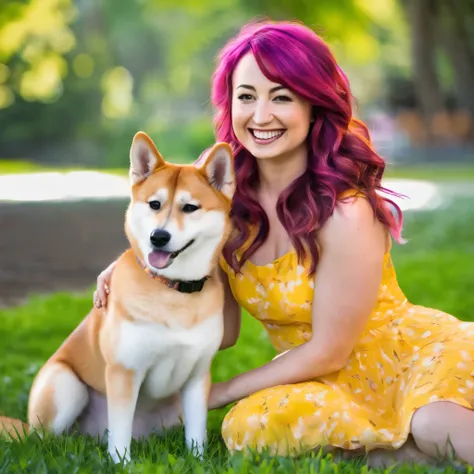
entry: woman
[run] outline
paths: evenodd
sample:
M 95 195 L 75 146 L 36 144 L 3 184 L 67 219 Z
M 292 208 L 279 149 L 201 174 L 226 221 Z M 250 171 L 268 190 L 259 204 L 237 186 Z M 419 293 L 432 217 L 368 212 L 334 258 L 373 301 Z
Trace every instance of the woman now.
M 391 240 L 401 241 L 401 215 L 397 205 L 378 194 L 385 163 L 371 147 L 366 127 L 352 116 L 350 89 L 327 45 L 309 29 L 296 23 L 264 23 L 249 25 L 222 50 L 213 79 L 212 99 L 217 111 L 215 121 L 217 139 L 233 144 L 238 185 L 233 204 L 234 233 L 222 254 L 221 265 L 226 292 L 224 349 L 234 344 L 240 331 L 240 306 L 262 322 L 280 356 L 265 365 L 213 386 L 209 403 L 212 409 L 239 400 L 225 418 L 221 433 L 229 449 L 266 448 L 275 453 L 295 454 L 320 447 L 385 454 L 396 452 L 402 460 L 415 454 L 430 460 L 449 451 L 447 439 L 459 458 L 474 465 L 474 414 L 472 408 L 474 397 L 474 326 L 439 311 L 410 304 L 399 288 L 390 255 Z M 107 282 L 113 269 L 113 264 L 100 275 L 95 299 L 98 306 L 106 304 Z

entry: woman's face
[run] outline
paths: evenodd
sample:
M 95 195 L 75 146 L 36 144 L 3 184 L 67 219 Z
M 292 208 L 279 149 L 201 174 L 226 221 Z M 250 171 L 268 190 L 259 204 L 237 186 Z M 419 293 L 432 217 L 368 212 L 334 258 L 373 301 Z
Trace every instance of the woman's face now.
M 232 95 L 232 122 L 234 134 L 239 142 L 257 159 L 266 159 L 279 158 L 300 151 L 302 147 L 306 150 L 306 138 L 309 131 L 311 119 L 311 104 L 293 92 L 279 84 L 269 81 L 262 73 L 253 55 L 249 53 L 242 58 L 235 69 L 232 82 L 233 86 Z

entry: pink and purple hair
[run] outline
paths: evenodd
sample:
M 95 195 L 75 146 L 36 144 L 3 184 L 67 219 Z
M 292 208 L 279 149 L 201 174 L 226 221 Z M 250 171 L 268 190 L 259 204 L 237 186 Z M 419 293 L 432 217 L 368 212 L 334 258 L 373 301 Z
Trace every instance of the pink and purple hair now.
M 253 54 L 263 74 L 271 81 L 285 86 L 312 104 L 313 121 L 308 137 L 308 161 L 306 171 L 282 192 L 277 203 L 277 214 L 289 236 L 301 263 L 308 254 L 312 257 L 309 273 L 314 275 L 319 257 L 315 236 L 334 211 L 337 199 L 341 192 L 353 189 L 365 194 L 379 220 L 388 227 L 395 240 L 401 242 L 402 216 L 400 208 L 391 200 L 379 195 L 378 190 L 393 195 L 397 194 L 382 187 L 381 180 L 386 163 L 372 148 L 367 127 L 352 115 L 351 96 L 348 80 L 338 66 L 327 44 L 310 29 L 296 22 L 266 22 L 246 25 L 240 33 L 225 46 L 218 57 L 218 64 L 213 77 L 212 102 L 216 110 L 214 121 L 217 140 L 229 143 L 235 152 L 236 190 L 233 200 L 231 215 L 236 232 L 226 245 L 223 252 L 224 258 L 234 271 L 239 272 L 242 266 L 265 241 L 269 232 L 269 222 L 265 212 L 255 197 L 255 191 L 260 183 L 256 159 L 237 140 L 232 128 L 231 117 L 232 91 L 232 75 L 240 59 L 249 52 Z M 250 225 L 257 227 L 258 232 L 249 246 Z M 237 251 L 244 248 L 243 254 L 237 259 Z M 392 213 L 390 206 L 396 211 L 397 216 Z

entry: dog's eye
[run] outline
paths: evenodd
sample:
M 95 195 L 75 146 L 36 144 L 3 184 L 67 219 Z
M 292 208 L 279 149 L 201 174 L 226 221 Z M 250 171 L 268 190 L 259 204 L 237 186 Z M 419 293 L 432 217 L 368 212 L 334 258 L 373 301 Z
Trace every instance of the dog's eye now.
M 187 213 L 191 213 L 197 211 L 200 207 L 196 205 L 190 204 L 185 204 L 182 209 L 183 212 Z
M 161 208 L 161 204 L 160 202 L 155 200 L 156 201 L 150 201 L 149 204 L 150 208 L 154 210 L 159 210 Z

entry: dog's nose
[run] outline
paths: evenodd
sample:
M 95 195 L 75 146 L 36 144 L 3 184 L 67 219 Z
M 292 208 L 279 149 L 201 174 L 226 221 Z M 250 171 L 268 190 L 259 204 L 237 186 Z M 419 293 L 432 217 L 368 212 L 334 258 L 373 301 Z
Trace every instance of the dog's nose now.
M 170 240 L 171 239 L 171 235 L 168 231 L 161 229 L 155 229 L 151 234 L 150 239 L 151 243 L 155 246 L 158 247 L 162 247 L 167 244 Z

